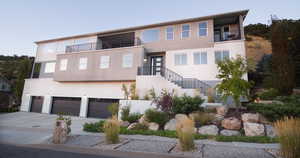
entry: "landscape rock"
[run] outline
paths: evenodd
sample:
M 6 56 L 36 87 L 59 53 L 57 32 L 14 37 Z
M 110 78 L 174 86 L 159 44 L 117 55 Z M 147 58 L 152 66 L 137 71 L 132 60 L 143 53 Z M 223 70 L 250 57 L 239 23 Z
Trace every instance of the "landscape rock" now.
M 147 125 L 148 123 L 146 116 L 147 115 L 143 115 L 138 121 L 140 124 L 144 124 Z
M 228 111 L 228 108 L 224 106 L 221 106 L 216 108 L 217 114 L 222 115 L 220 116 L 225 116 Z
M 267 136 L 273 138 L 276 136 L 276 132 L 273 126 L 269 125 L 265 125 L 265 131 Z
M 198 129 L 198 133 L 200 134 L 209 135 L 218 135 L 218 131 L 219 131 L 218 127 L 215 125 L 206 125 L 208 126 L 203 126 Z
M 139 123 L 134 123 L 130 124 L 127 128 L 129 130 L 131 130 L 135 128 Z
M 258 123 L 259 121 L 260 116 L 259 115 L 258 113 L 254 114 L 250 113 L 245 113 L 243 114 L 242 115 L 242 121 L 245 122 Z
M 221 131 L 220 134 L 224 136 L 240 136 L 241 135 L 239 131 L 233 130 L 227 130 L 225 129 Z
M 150 130 L 157 131 L 159 128 L 159 124 L 152 122 L 148 124 L 148 129 Z
M 121 121 L 121 122 L 120 126 L 123 127 L 127 127 L 131 124 L 127 121 Z
M 239 130 L 241 127 L 241 121 L 238 119 L 234 117 L 230 117 L 228 118 L 224 118 L 226 119 L 222 120 L 222 127 L 224 127 L 226 129 L 235 130 Z
M 212 119 L 212 124 L 216 125 L 217 126 L 221 126 L 221 123 L 224 118 L 224 116 L 223 115 L 215 114 L 214 117 L 215 117 L 213 121 Z
M 184 114 L 176 114 L 175 117 L 176 120 L 179 120 L 184 118 L 188 118 L 188 116 Z
M 248 136 L 264 136 L 265 134 L 264 130 L 264 126 L 263 124 L 253 123 L 246 122 L 245 124 L 244 122 L 244 127 L 245 135 Z
M 166 124 L 165 123 L 164 130 L 169 130 L 173 131 L 176 130 L 176 120 L 174 119 L 169 120 Z

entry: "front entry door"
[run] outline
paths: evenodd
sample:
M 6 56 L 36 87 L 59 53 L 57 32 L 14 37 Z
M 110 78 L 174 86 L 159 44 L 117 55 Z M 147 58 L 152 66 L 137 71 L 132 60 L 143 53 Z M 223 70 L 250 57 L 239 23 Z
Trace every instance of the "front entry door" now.
M 160 75 L 162 70 L 163 64 L 163 56 L 152 56 L 151 59 L 151 74 L 154 75 Z

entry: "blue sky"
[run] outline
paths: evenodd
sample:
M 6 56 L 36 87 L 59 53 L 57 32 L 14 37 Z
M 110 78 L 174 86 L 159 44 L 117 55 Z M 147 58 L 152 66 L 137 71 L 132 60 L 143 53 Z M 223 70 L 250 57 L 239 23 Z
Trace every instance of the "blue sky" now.
M 300 19 L 300 0 L 228 0 L 224 1 L 218 0 L 129 0 L 5 0 L 0 1 L 0 55 L 29 55 L 34 56 L 36 47 L 34 41 L 42 40 L 80 34 L 127 27 L 180 19 L 202 16 L 245 9 L 251 9 L 246 19 L 245 24 L 256 23 L 268 23 L 271 14 L 276 14 L 279 18 Z

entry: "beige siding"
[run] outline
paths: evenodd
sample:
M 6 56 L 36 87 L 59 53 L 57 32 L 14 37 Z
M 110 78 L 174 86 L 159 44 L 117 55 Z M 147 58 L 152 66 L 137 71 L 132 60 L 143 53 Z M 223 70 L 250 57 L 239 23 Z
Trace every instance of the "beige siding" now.
M 144 51 L 143 47 L 138 47 L 119 48 L 102 50 L 85 52 L 61 54 L 57 56 L 56 70 L 54 74 L 54 80 L 59 81 L 115 81 L 134 80 L 137 73 L 137 67 L 142 65 L 143 59 Z M 133 57 L 133 64 L 131 68 L 123 68 L 122 63 L 123 55 L 132 53 Z M 110 63 L 109 68 L 105 69 L 100 69 L 100 56 L 110 56 Z M 88 61 L 87 62 L 87 70 L 79 70 L 78 66 L 80 57 L 86 57 Z M 67 67 L 66 71 L 59 71 L 60 63 L 60 59 L 68 59 Z

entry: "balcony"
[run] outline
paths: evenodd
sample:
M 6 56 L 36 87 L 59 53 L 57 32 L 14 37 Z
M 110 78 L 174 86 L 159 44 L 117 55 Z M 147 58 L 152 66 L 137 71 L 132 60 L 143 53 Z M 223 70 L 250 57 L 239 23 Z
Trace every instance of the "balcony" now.
M 90 43 L 86 43 L 82 44 L 72 45 L 66 47 L 66 53 L 78 52 L 87 51 L 101 50 L 108 49 L 116 48 L 129 47 L 137 46 L 141 45 L 141 41 L 139 38 L 135 37 L 135 33 L 133 32 L 129 32 L 131 33 L 124 33 L 115 35 L 103 36 L 98 36 L 97 41 L 98 42 Z

